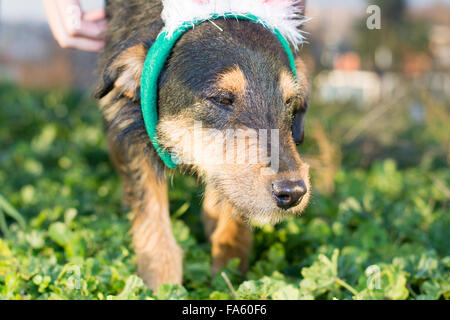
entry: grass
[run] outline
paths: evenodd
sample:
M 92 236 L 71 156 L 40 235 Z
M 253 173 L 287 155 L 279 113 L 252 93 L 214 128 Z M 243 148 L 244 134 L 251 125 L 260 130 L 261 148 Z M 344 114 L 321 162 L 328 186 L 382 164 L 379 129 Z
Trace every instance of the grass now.
M 268 226 L 255 230 L 250 272 L 245 277 L 237 271 L 238 260 L 233 260 L 217 276 L 210 273 L 210 247 L 205 239 L 199 213 L 203 189 L 194 178 L 176 174 L 170 192 L 170 200 L 174 235 L 184 250 L 184 287 L 165 285 L 156 293 L 147 289 L 136 275 L 135 256 L 130 243 L 128 212 L 121 204 L 120 183 L 108 160 L 101 118 L 94 101 L 89 97 L 72 92 L 54 91 L 46 92 L 30 91 L 4 83 L 0 87 L 0 255 L 0 298 L 9 299 L 321 299 L 450 299 L 449 189 L 450 173 L 440 148 L 444 129 L 437 132 L 437 136 L 423 130 L 425 138 L 407 126 L 401 132 L 410 137 L 416 150 L 424 150 L 412 166 L 386 156 L 366 161 L 369 156 L 358 146 L 359 140 L 337 147 L 345 156 L 329 166 L 327 187 L 321 187 L 320 169 L 313 171 L 314 185 L 318 186 L 313 201 L 302 217 L 291 219 L 275 227 Z M 314 133 L 313 137 L 335 136 L 335 141 L 309 141 L 304 151 L 313 158 L 338 141 L 342 126 L 355 122 L 346 115 L 339 123 L 336 109 L 327 113 L 328 118 L 324 118 L 323 107 L 313 104 L 310 124 L 321 123 L 326 135 Z M 340 127 L 329 125 L 334 117 Z

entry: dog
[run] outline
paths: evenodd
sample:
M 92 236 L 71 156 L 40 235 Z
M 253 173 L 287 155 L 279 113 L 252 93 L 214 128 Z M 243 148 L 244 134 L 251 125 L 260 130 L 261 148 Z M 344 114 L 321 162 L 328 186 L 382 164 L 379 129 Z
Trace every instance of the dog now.
M 248 269 L 248 256 L 252 240 L 250 222 L 275 224 L 284 218 L 301 213 L 308 204 L 311 194 L 309 167 L 298 154 L 296 146 L 303 141 L 305 116 L 308 106 L 309 84 L 306 67 L 299 55 L 295 57 L 297 77 L 293 76 L 285 50 L 271 31 L 255 22 L 231 19 L 216 19 L 213 23 L 203 22 L 187 32 L 177 41 L 158 80 L 158 140 L 163 149 L 173 151 L 182 163 L 179 167 L 185 172 L 197 175 L 206 185 L 202 215 L 206 232 L 212 244 L 212 271 L 216 272 L 235 256 L 240 258 L 242 272 Z M 169 213 L 168 188 L 165 176 L 168 171 L 151 142 L 145 126 L 141 106 L 141 78 L 146 56 L 164 26 L 161 16 L 164 4 L 159 0 L 108 0 L 105 5 L 108 19 L 107 43 L 99 61 L 101 73 L 96 94 L 106 125 L 110 156 L 123 181 L 126 202 L 132 209 L 132 235 L 134 248 L 137 256 L 138 272 L 148 287 L 155 290 L 163 283 L 182 284 L 182 252 L 172 234 Z M 258 132 L 262 129 L 267 130 L 269 143 L 265 146 L 257 143 L 254 135 L 245 135 L 245 144 L 234 143 L 237 155 L 243 155 L 250 145 L 256 146 L 260 154 L 271 154 L 271 148 L 276 140 L 278 151 L 277 169 L 272 168 L 272 161 L 256 161 L 252 163 L 221 162 L 216 151 L 223 147 L 223 140 L 211 138 L 220 134 L 226 138 L 233 132 Z M 200 143 L 202 147 L 194 152 L 191 143 Z

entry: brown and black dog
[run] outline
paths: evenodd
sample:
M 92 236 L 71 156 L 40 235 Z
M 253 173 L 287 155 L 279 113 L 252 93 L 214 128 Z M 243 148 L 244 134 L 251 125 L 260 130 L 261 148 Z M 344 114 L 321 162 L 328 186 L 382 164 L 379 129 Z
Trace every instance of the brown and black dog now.
M 198 175 L 206 184 L 203 214 L 206 231 L 212 243 L 213 271 L 218 271 L 231 257 L 241 257 L 243 272 L 247 267 L 247 257 L 251 244 L 251 230 L 248 222 L 277 223 L 284 217 L 300 213 L 308 204 L 310 196 L 309 166 L 301 160 L 295 145 L 302 142 L 309 87 L 305 68 L 301 59 L 297 57 L 297 81 L 292 75 L 286 52 L 271 31 L 253 22 L 217 19 L 214 24 L 206 22 L 185 33 L 176 44 L 159 80 L 158 110 L 159 114 L 158 136 L 161 146 L 177 154 L 181 160 L 190 159 L 182 168 Z M 99 100 L 106 123 L 111 159 L 124 180 L 127 203 L 131 206 L 133 214 L 132 230 L 134 247 L 137 255 L 139 274 L 150 288 L 155 289 L 162 283 L 182 283 L 182 253 L 172 234 L 169 214 L 168 189 L 165 177 L 166 169 L 150 141 L 144 125 L 140 102 L 140 79 L 147 52 L 163 26 L 161 15 L 162 5 L 160 0 L 109 0 L 105 3 L 108 19 L 107 44 L 100 60 L 100 66 L 103 70 L 96 96 Z M 194 129 L 196 124 L 201 123 L 201 130 L 205 137 L 212 137 L 208 130 L 226 135 L 235 130 L 266 130 L 277 133 L 278 140 L 271 139 L 267 147 L 257 143 L 259 151 L 270 153 L 276 140 L 278 161 L 275 170 L 271 161 L 244 162 L 225 162 L 218 160 L 218 139 L 203 138 L 201 151 L 193 152 L 191 145 L 198 137 Z M 254 135 L 245 137 L 247 144 L 256 144 Z M 236 155 L 246 152 L 237 147 Z

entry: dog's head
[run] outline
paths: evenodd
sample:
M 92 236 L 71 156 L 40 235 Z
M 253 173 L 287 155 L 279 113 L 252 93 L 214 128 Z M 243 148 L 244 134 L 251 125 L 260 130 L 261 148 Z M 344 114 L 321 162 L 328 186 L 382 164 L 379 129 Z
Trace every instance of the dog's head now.
M 300 58 L 297 58 L 297 81 L 293 75 L 286 52 L 277 38 L 270 31 L 255 23 L 231 20 L 217 20 L 212 23 L 206 22 L 187 32 L 177 43 L 159 81 L 159 124 L 157 128 L 160 144 L 175 155 L 184 166 L 195 170 L 211 186 L 217 191 L 219 199 L 229 202 L 243 218 L 264 223 L 276 223 L 286 216 L 301 212 L 309 202 L 311 191 L 308 165 L 303 162 L 296 149 L 296 145 L 302 143 L 304 134 L 304 118 L 307 110 L 308 84 L 305 67 Z M 148 48 L 146 44 L 139 44 L 126 50 L 114 60 L 106 70 L 100 96 L 104 96 L 114 88 L 116 95 L 139 104 L 139 85 L 142 68 Z

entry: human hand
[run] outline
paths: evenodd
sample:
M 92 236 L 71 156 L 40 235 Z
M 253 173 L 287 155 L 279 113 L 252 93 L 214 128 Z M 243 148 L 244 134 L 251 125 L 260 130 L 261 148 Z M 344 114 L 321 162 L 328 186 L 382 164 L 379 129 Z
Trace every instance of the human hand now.
M 100 51 L 104 46 L 104 40 L 103 31 L 106 29 L 105 10 L 101 9 L 84 13 L 78 0 L 44 0 L 44 4 L 46 11 L 48 22 L 55 38 L 59 45 L 63 48 L 71 48 L 85 51 L 96 52 Z

